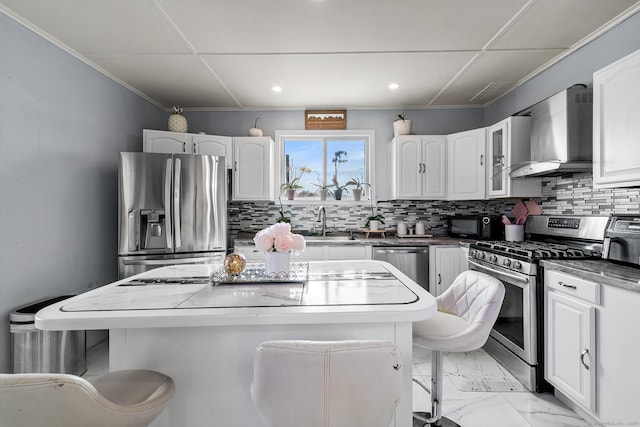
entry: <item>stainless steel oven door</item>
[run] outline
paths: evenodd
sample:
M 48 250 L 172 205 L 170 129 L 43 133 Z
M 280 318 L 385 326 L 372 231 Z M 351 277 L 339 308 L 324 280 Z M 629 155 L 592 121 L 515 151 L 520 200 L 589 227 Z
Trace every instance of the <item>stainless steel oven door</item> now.
M 486 273 L 502 281 L 505 287 L 505 298 L 497 320 L 490 334 L 495 339 L 520 358 L 530 365 L 537 365 L 537 344 L 536 340 L 537 332 L 535 298 L 536 276 L 514 272 L 503 268 L 469 259 L 469 269 Z

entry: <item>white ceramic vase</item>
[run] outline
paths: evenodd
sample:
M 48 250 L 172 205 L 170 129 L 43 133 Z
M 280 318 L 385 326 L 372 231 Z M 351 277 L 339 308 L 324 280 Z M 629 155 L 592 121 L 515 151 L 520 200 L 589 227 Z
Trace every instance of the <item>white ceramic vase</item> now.
M 277 252 L 265 252 L 265 269 L 266 273 L 270 275 L 273 274 L 277 275 L 284 274 L 288 275 L 290 271 L 290 252 Z
M 370 220 L 369 223 L 369 230 L 372 231 L 378 231 L 379 229 L 379 224 L 380 224 L 378 220 Z
M 401 135 L 407 135 L 411 134 L 412 122 L 411 120 L 406 120 L 399 119 L 393 122 L 394 136 Z

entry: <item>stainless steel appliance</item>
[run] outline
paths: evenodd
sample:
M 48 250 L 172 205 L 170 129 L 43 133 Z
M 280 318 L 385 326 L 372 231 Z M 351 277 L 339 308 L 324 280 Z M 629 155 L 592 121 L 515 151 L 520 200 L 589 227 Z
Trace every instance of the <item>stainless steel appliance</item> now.
M 563 91 L 531 107 L 531 161 L 527 164 L 513 170 L 509 175 L 513 178 L 524 177 L 549 176 L 588 171 L 592 171 L 592 142 L 593 104 L 592 89 L 577 85 Z
M 606 216 L 579 217 L 575 216 L 528 216 L 525 228 L 527 238 L 524 242 L 502 241 L 480 241 L 470 245 L 469 268 L 489 274 L 503 282 L 506 290 L 505 299 L 500 313 L 484 349 L 518 378 L 530 391 L 544 391 L 550 386 L 544 381 L 543 296 L 543 275 L 538 264 L 541 259 L 577 259 L 600 258 L 602 253 L 604 233 L 608 220 Z
M 398 269 L 425 289 L 429 290 L 429 256 L 428 247 L 381 246 L 375 246 L 372 248 L 373 254 L 373 259 L 388 262 Z
M 452 237 L 458 237 L 471 239 L 488 240 L 495 240 L 504 238 L 504 227 L 502 222 L 500 216 L 479 215 L 455 215 L 447 217 L 448 229 L 448 235 Z
M 119 233 L 119 277 L 123 278 L 160 266 L 190 263 L 209 263 L 222 260 L 226 252 L 226 212 L 227 194 L 224 157 L 184 154 L 140 153 L 120 153 L 119 170 L 119 213 L 118 217 Z
M 605 233 L 603 257 L 612 262 L 636 267 L 640 266 L 640 214 L 613 214 Z

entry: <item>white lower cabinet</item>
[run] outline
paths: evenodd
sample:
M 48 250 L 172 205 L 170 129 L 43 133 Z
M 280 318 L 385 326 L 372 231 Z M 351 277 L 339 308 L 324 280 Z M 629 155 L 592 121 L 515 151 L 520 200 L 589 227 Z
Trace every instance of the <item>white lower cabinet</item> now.
M 468 248 L 462 247 L 458 245 L 454 246 L 449 246 L 433 245 L 429 247 L 429 292 L 435 296 L 441 295 L 453 282 L 459 274 L 468 269 Z
M 545 368 L 545 378 L 557 389 L 590 412 L 596 412 L 596 393 L 597 355 L 595 344 L 595 328 L 596 308 L 593 296 L 599 296 L 599 285 L 560 272 L 550 271 L 545 274 L 545 307 L 546 311 L 545 328 L 546 347 Z

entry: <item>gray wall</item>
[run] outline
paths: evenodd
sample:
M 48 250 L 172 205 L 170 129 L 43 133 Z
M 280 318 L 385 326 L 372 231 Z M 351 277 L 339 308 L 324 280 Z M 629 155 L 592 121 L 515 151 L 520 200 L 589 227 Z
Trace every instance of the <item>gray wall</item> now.
M 484 112 L 484 124 L 488 126 L 527 108 L 540 101 L 575 84 L 581 83 L 592 86 L 594 72 L 639 49 L 640 49 L 640 13 L 636 13 L 625 21 L 556 64 L 538 75 L 486 108 Z
M 83 291 L 117 279 L 117 153 L 121 151 L 141 151 L 142 129 L 162 126 L 165 114 L 154 106 L 38 36 L 6 16 L 0 13 L 0 187 L 0 320 L 0 372 L 9 372 L 10 351 L 8 325 L 8 313 L 15 308 L 39 299 Z

